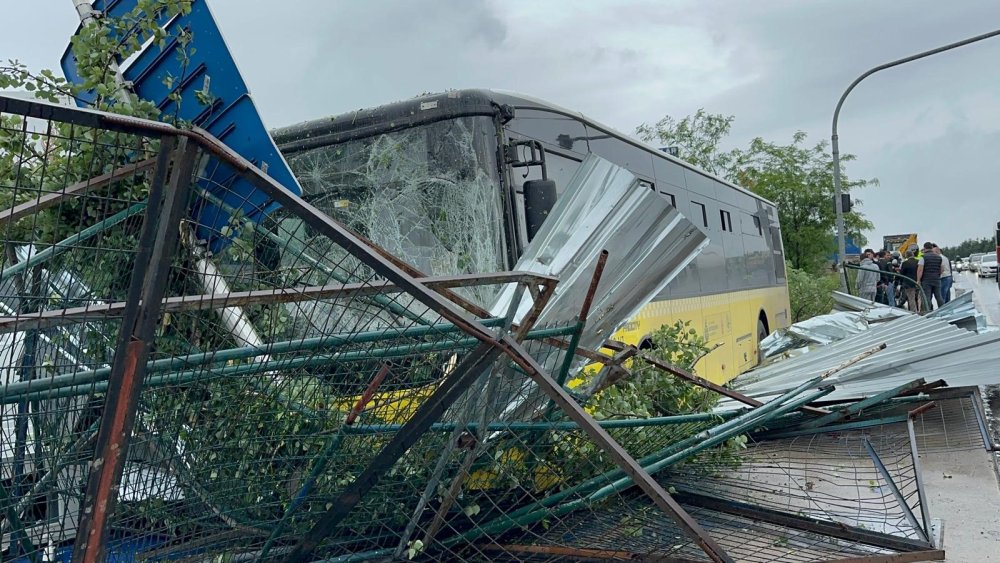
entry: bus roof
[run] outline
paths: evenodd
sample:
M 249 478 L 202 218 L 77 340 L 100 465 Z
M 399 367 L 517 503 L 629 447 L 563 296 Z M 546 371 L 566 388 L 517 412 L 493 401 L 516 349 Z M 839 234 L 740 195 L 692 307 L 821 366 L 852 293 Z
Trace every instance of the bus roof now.
M 420 125 L 466 116 L 496 116 L 506 121 L 514 115 L 517 109 L 527 109 L 547 111 L 575 119 L 594 129 L 623 141 L 773 206 L 772 202 L 748 190 L 621 132 L 579 113 L 528 95 L 499 90 L 479 89 L 463 89 L 427 95 L 283 127 L 272 131 L 273 138 L 283 153 L 287 155 L 313 148 L 400 130 Z

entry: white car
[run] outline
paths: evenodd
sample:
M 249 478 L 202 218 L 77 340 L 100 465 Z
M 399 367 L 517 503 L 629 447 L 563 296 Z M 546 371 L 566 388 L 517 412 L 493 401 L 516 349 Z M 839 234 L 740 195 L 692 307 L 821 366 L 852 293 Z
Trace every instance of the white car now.
M 978 277 L 983 278 L 996 278 L 997 276 L 998 262 L 994 259 L 985 259 L 980 262 L 978 270 Z

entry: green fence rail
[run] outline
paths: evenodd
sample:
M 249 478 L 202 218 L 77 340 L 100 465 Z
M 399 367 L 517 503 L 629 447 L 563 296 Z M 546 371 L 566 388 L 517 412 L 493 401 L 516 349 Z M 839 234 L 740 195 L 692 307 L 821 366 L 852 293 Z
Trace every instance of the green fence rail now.
M 917 290 L 923 311 L 931 311 L 930 300 L 919 283 L 912 278 L 898 273 L 879 270 L 879 274 L 891 277 L 898 282 L 906 282 L 912 284 Z M 853 264 L 844 264 L 844 271 L 845 284 L 850 294 L 856 296 L 860 296 L 857 286 L 857 272 L 864 268 Z M 896 295 L 891 306 L 897 306 Z M 906 288 L 906 283 L 901 286 Z M 897 287 L 900 286 L 897 282 Z

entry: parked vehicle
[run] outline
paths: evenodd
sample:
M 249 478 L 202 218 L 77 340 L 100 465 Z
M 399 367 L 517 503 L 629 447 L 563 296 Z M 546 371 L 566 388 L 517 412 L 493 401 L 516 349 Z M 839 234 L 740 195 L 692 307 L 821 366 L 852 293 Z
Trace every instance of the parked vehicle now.
M 983 260 L 980 263 L 977 273 L 978 277 L 983 278 L 995 278 L 997 274 L 998 263 L 995 257 L 985 256 Z
M 988 254 L 986 253 L 975 253 L 969 256 L 969 269 L 972 271 L 978 271 L 979 263 L 982 258 Z

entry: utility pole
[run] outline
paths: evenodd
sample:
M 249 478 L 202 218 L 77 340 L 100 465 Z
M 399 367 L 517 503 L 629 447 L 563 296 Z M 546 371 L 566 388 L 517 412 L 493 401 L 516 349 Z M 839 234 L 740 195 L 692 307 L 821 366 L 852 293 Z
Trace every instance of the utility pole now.
M 846 243 L 842 197 L 840 161 L 838 135 L 838 121 L 841 109 L 847 97 L 856 86 L 863 80 L 876 72 L 897 66 L 969 44 L 1000 35 L 1000 29 L 987 33 L 949 44 L 886 63 L 875 67 L 862 74 L 851 83 L 841 96 L 837 104 L 833 115 L 831 140 L 835 197 L 836 221 L 838 244 L 838 257 L 841 264 L 845 261 L 846 249 Z

